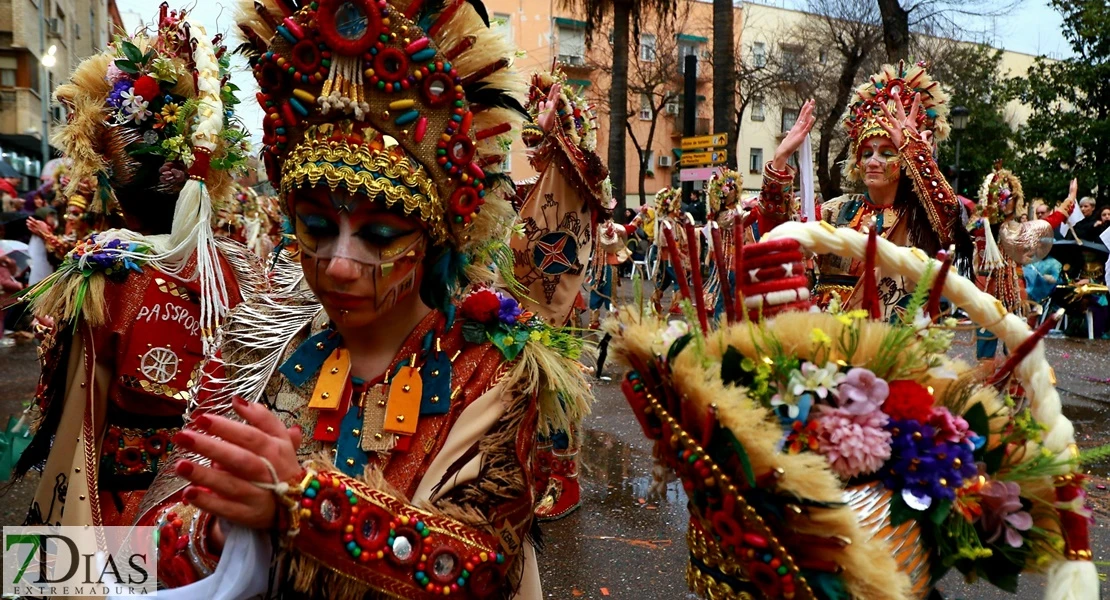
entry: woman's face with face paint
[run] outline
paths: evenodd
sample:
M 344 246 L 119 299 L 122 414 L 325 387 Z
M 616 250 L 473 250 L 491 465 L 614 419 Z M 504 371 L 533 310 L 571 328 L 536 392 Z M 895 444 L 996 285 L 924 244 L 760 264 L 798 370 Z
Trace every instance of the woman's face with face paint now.
M 384 204 L 340 190 L 333 192 L 324 186 L 295 192 L 292 208 L 297 240 L 301 250 L 301 262 L 309 286 L 320 300 L 331 319 L 342 326 L 355 327 L 370 325 L 397 306 L 410 301 L 417 295 L 423 275 L 422 265 L 429 239 L 419 220 L 388 210 Z
M 875 136 L 866 139 L 860 144 L 859 159 L 860 168 L 863 173 L 863 180 L 867 187 L 882 187 L 897 183 L 900 177 L 900 158 L 898 150 L 888 137 Z

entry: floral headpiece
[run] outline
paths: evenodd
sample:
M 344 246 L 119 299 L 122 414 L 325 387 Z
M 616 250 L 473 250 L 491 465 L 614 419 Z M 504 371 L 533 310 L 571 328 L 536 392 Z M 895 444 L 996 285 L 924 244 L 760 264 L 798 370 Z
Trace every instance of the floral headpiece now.
M 723 207 L 736 203 L 739 199 L 739 194 L 742 187 L 742 174 L 734 170 L 728 169 L 723 169 L 713 174 L 707 185 L 707 196 L 711 213 L 716 213 Z
M 669 216 L 681 210 L 681 194 L 679 189 L 667 187 L 659 189 L 654 198 L 655 207 L 660 216 Z
M 912 599 L 929 597 L 933 586 L 950 568 L 1011 590 L 1022 571 L 1049 570 L 1048 598 L 1095 598 L 1099 585 L 1091 556 L 1082 462 L 1103 457 L 1110 447 L 1077 453 L 1072 424 L 1060 412 L 1060 400 L 1039 342 L 1061 315 L 1053 315 L 1035 332 L 972 283 L 951 272 L 951 260 L 929 260 L 918 251 L 823 223 L 787 223 L 766 234 L 760 243 L 745 245 L 736 273 L 736 308 L 717 329 L 710 326 L 704 299 L 683 285 L 688 320 L 668 322 L 635 298 L 606 327 L 616 353 L 632 367 L 621 387 L 647 436 L 655 442 L 654 456 L 681 479 L 691 509 L 689 585 L 703 597 Z M 877 265 L 918 283 L 902 317 L 881 319 L 875 276 L 864 279 L 875 294 L 865 296 L 863 309 L 817 311 L 809 307 L 806 276 L 795 276 L 809 251 L 862 259 L 871 273 Z M 939 310 L 942 295 L 1006 342 L 1012 353 L 995 373 L 984 373 L 949 356 L 955 322 Z M 722 286 L 727 306 L 732 286 Z
M 193 33 L 185 11 L 168 11 L 168 4 L 162 4 L 155 36 L 141 34 L 131 38 L 116 38 L 105 52 L 81 62 L 67 83 L 58 87 L 54 96 L 69 109 L 67 124 L 56 133 L 54 140 L 68 158 L 68 194 L 77 193 L 75 187 L 85 180 L 95 181 L 97 190 L 88 210 L 95 213 L 114 211 L 117 189 L 148 181 L 161 193 L 177 196 L 191 175 L 207 183 L 211 196 L 222 196 L 230 182 L 228 172 L 243 165 L 250 153 L 245 129 L 231 117 L 237 88 L 227 83 L 229 58 L 217 37 L 213 49 L 217 62 L 200 74 L 190 39 Z M 215 115 L 211 104 L 202 103 L 203 84 L 211 79 L 224 110 Z M 159 157 L 152 162 L 147 156 Z
M 996 168 L 985 179 L 980 188 L 978 200 L 980 210 L 989 213 L 991 222 L 998 223 L 1005 219 L 1006 215 L 1002 214 L 1001 205 L 1004 200 L 1010 200 L 1010 210 L 1008 214 L 1020 215 L 1025 214 L 1026 208 L 1022 186 L 1020 179 L 1008 169 Z
M 850 158 L 845 164 L 845 174 L 850 181 L 862 181 L 857 161 L 860 142 L 875 136 L 890 137 L 882 125 L 886 119 L 879 105 L 884 104 L 893 114 L 896 110 L 892 99 L 898 98 L 908 113 L 912 105 L 915 94 L 920 93 L 920 108 L 917 120 L 918 130 L 932 130 L 934 141 L 943 142 L 951 132 L 947 119 L 949 94 L 928 74 L 926 63 L 918 63 L 907 67 L 904 61 L 899 61 L 898 66 L 886 65 L 856 90 L 843 118 L 842 125 L 850 139 Z
M 563 130 L 575 145 L 588 152 L 595 152 L 597 143 L 597 116 L 595 108 L 589 103 L 587 99 L 576 91 L 574 86 L 567 84 L 565 75 L 560 69 L 552 72 L 539 72 L 533 73 L 526 108 L 535 119 L 540 103 L 546 100 L 553 84 L 560 83 L 560 99 L 557 110 Z
M 279 183 L 287 202 L 291 191 L 325 182 L 330 187 L 382 198 L 388 206 L 398 205 L 424 222 L 434 242 L 456 250 L 491 238 L 492 220 L 504 220 L 504 211 L 495 211 L 482 223 L 483 205 L 504 203 L 512 184 L 500 174 L 508 135 L 523 120 L 518 99 L 522 86 L 509 68 L 512 50 L 502 36 L 490 30 L 486 15 L 467 2 L 380 0 L 270 0 L 244 2 L 239 25 L 247 41 L 241 48 L 248 56 L 261 89 L 258 99 L 265 112 L 263 158 L 271 180 Z

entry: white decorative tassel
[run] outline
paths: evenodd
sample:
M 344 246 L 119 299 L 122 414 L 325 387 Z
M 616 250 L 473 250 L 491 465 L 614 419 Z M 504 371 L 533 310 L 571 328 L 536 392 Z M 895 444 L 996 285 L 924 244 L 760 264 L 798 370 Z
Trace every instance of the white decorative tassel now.
M 1092 561 L 1065 560 L 1055 563 L 1049 570 L 1047 574 L 1047 583 L 1044 596 L 1045 600 L 1098 600 L 1100 595 L 1100 583 L 1096 567 Z
M 992 273 L 1005 265 L 1002 254 L 993 236 L 989 220 L 984 218 L 981 222 L 985 240 L 985 248 L 977 266 L 980 272 Z

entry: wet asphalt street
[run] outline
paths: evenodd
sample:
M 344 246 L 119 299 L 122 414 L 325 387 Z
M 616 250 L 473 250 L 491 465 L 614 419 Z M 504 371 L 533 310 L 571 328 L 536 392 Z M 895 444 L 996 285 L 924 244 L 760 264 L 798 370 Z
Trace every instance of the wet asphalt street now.
M 622 367 L 611 362 L 606 369 L 613 380 L 595 382 L 596 400 L 594 411 L 584 424 L 584 447 L 581 454 L 582 508 L 562 520 L 543 526 L 546 547 L 540 557 L 545 597 L 561 599 L 692 599 L 684 580 L 686 560 L 685 536 L 687 516 L 684 496 L 677 484 L 672 484 L 665 498 L 648 498 L 652 452 L 618 389 Z M 1110 442 L 1110 381 L 1110 342 L 1063 339 L 1048 340 L 1049 358 L 1055 366 L 1066 414 L 1075 422 L 1081 447 Z M 0 348 L 0 424 L 22 409 L 22 403 L 32 396 L 39 368 L 33 345 L 26 344 L 10 348 Z M 1091 493 L 1100 522 L 1091 534 L 1096 561 L 1109 560 L 1110 493 L 1107 479 L 1110 463 L 1094 467 Z M 1043 595 L 1043 578 L 1023 577 L 1017 597 L 983 585 L 967 586 L 951 574 L 941 584 L 947 598 L 988 599 L 1002 598 L 1040 599 Z M 0 526 L 21 523 L 35 482 L 29 479 L 0 499 Z M 956 348 L 970 358 L 974 351 L 969 345 Z M 1103 581 L 1103 595 L 1110 598 L 1110 585 Z

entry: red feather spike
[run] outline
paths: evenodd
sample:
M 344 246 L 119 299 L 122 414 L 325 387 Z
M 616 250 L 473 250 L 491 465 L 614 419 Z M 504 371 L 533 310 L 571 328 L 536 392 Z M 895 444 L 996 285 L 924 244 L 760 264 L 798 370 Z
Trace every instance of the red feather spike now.
M 476 81 L 478 81 L 505 67 L 509 66 L 510 62 L 508 58 L 502 58 L 497 61 L 489 64 L 475 72 L 470 74 L 461 82 L 464 87 Z
M 747 320 L 747 312 L 744 308 L 744 300 L 741 290 L 743 262 L 744 248 L 744 229 L 745 225 L 740 218 L 736 218 L 733 223 L 734 254 L 732 267 L 731 271 L 734 279 L 733 289 L 734 295 L 734 313 L 733 318 L 737 318 L 741 320 Z
M 690 288 L 686 276 L 686 272 L 682 262 L 682 257 L 677 244 L 672 226 L 668 223 L 663 223 L 665 240 L 667 244 L 670 258 L 681 293 L 684 299 L 691 300 Z
M 476 140 L 482 140 L 489 137 L 509 132 L 512 127 L 510 123 L 506 122 L 476 132 L 475 136 Z
M 733 303 L 733 299 L 732 292 L 729 281 L 730 270 L 725 260 L 724 250 L 722 246 L 721 236 L 721 232 L 718 225 L 715 221 L 711 223 L 711 235 L 714 259 L 717 264 L 717 269 L 719 280 L 720 291 L 726 315 L 726 323 L 731 324 L 735 322 L 735 307 Z
M 423 4 L 423 0 L 412 0 L 412 1 L 404 13 L 405 17 L 410 20 L 415 20 L 415 16 L 419 11 Z
M 450 21 L 450 20 L 462 5 L 465 0 L 454 0 L 451 4 L 444 9 L 438 16 L 433 24 L 429 28 L 427 34 L 431 37 L 436 36 L 443 25 Z
M 706 408 L 706 413 L 701 433 L 701 444 L 704 449 L 709 450 L 717 425 L 717 410 L 715 405 L 711 405 Z
M 238 24 L 241 31 L 253 47 L 260 52 L 265 52 L 267 49 L 267 44 L 254 30 L 245 24 Z
M 691 219 L 684 224 L 687 240 L 687 250 L 691 268 L 692 288 L 694 292 L 694 302 L 698 318 L 703 334 L 708 335 L 709 331 L 704 291 L 699 260 L 700 254 L 698 246 L 699 237 Z
M 465 37 L 458 43 L 446 52 L 445 52 L 444 56 L 448 61 L 453 61 L 460 55 L 472 47 L 476 40 L 475 36 L 471 35 Z
M 940 314 L 940 302 L 946 280 L 952 264 L 955 252 L 955 248 L 952 244 L 948 250 L 939 252 L 937 258 L 942 261 L 940 268 L 933 281 L 927 305 L 926 314 L 931 318 L 935 320 Z
M 1000 389 L 1018 365 L 1048 333 L 1064 315 L 1065 310 L 1061 308 L 1044 320 L 1037 329 L 1017 346 L 1011 353 L 1003 365 L 988 379 L 986 383 Z
M 863 308 L 868 311 L 871 319 L 881 319 L 881 311 L 876 279 L 877 239 L 877 223 L 873 217 L 870 223 L 865 255 L 864 276 L 862 284 L 864 293 L 863 300 Z

